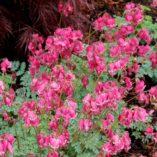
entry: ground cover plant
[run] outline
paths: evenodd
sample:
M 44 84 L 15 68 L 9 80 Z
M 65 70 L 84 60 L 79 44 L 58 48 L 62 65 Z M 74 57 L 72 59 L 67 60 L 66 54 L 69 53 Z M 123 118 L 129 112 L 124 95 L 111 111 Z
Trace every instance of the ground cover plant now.
M 153 24 L 151 16 L 144 16 L 144 11 L 150 9 L 133 3 L 127 3 L 122 17 L 118 16 L 112 16 L 108 13 L 105 13 L 95 20 L 92 25 L 97 41 L 90 43 L 83 41 L 89 41 L 91 36 L 87 36 L 85 40 L 82 32 L 71 27 L 61 28 L 57 28 L 53 34 L 45 38 L 36 33 L 34 33 L 28 46 L 29 54 L 29 65 L 24 62 L 14 61 L 10 61 L 6 58 L 1 59 L 0 92 L 0 156 L 5 157 L 12 156 L 19 157 L 23 156 L 42 157 L 104 157 L 117 156 L 121 153 L 129 152 L 132 147 L 133 140 L 140 140 L 142 144 L 153 145 L 152 156 L 157 154 L 155 154 L 157 139 L 157 120 L 156 122 L 157 109 L 157 24 Z M 60 13 L 68 16 L 73 10 L 70 4 L 60 4 L 58 8 Z

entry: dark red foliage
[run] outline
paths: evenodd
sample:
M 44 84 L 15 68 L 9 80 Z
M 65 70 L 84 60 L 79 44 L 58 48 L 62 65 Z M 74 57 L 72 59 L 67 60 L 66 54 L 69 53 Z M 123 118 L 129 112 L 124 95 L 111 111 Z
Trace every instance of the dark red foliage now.
M 11 36 L 12 34 L 12 24 L 9 18 L 9 14 L 8 10 L 7 10 L 3 7 L 0 6 L 0 49 L 6 41 L 10 34 Z

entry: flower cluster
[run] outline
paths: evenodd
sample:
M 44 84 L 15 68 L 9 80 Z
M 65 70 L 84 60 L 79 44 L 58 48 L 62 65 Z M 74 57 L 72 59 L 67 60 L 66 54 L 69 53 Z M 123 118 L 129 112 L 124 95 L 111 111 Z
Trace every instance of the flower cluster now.
M 116 61 L 118 62 L 110 63 L 109 66 L 109 74 L 112 76 L 114 76 L 118 71 L 123 70 L 125 69 L 128 63 L 128 58 L 123 58 L 123 59 Z
M 4 92 L 5 87 L 3 82 L 4 81 L 0 80 L 0 96 L 2 96 Z
M 81 80 L 84 88 L 86 89 L 87 86 L 89 81 L 88 78 L 88 76 L 86 75 L 81 79 L 83 80 Z
M 131 38 L 127 40 L 124 38 L 119 38 L 118 41 L 118 45 L 117 45 L 113 47 L 111 47 L 110 52 L 110 56 L 116 58 L 114 57 L 119 57 L 123 55 L 125 55 L 129 56 L 135 54 L 137 51 L 139 42 L 137 38 L 136 37 L 132 37 L 134 38 Z
M 145 133 L 147 136 L 151 136 L 154 140 L 156 144 L 157 142 L 157 132 L 154 132 L 154 129 L 151 127 L 147 127 L 145 131 Z
M 62 101 L 61 100 L 61 96 L 65 94 L 65 95 L 69 97 L 69 98 L 72 97 L 74 90 L 74 88 L 72 83 L 75 78 L 75 76 L 70 72 L 65 72 L 64 67 L 62 66 L 54 66 L 56 67 L 52 68 L 52 72 L 50 75 L 46 73 L 44 73 L 37 79 L 38 78 L 33 78 L 31 86 L 32 92 L 36 92 L 39 97 L 38 110 L 41 112 L 46 112 L 46 113 L 63 105 Z
M 18 111 L 19 115 L 20 116 L 22 117 L 24 121 L 27 128 L 32 127 L 30 126 L 37 127 L 39 126 L 39 119 L 36 113 L 35 114 L 36 102 L 34 101 L 30 101 L 32 102 L 24 102 L 22 106 L 20 107 Z
M 121 137 L 120 138 L 118 134 L 111 134 L 110 137 L 110 141 L 104 144 L 102 148 L 102 149 L 104 152 L 106 156 L 106 157 L 110 157 L 111 155 L 115 155 L 120 152 L 124 149 L 126 151 L 128 151 L 130 148 L 131 141 L 129 136 L 128 132 L 124 132 L 123 136 Z
M 51 135 L 45 135 L 42 133 L 38 134 L 37 139 L 38 142 L 40 147 L 43 148 L 51 148 L 55 153 L 57 150 L 57 149 L 65 147 L 68 143 L 70 139 L 70 134 L 67 129 L 70 121 L 71 119 L 75 119 L 76 117 L 76 103 L 72 101 L 68 101 L 67 104 L 68 102 L 67 106 L 63 106 L 57 109 L 56 112 L 55 116 L 54 116 L 49 124 L 49 129 L 53 131 L 52 132 Z
M 115 34 L 115 39 L 121 39 L 119 38 L 125 39 L 127 36 L 135 33 L 135 28 L 131 25 L 127 24 L 129 25 L 122 25 L 119 29 Z
M 139 107 L 135 106 L 137 107 L 132 108 L 134 109 L 124 108 L 118 118 L 120 124 L 125 126 L 129 128 L 132 122 L 136 122 L 140 121 L 142 122 L 146 122 L 148 115 L 148 114 L 144 108 Z
M 137 95 L 139 102 L 145 102 L 147 105 L 149 101 L 149 96 L 144 93 L 145 85 L 144 81 L 143 80 L 141 81 L 136 82 L 135 91 Z
M 82 131 L 88 132 L 93 126 L 93 124 L 91 120 L 89 119 L 81 119 L 79 122 L 79 129 Z
M 90 94 L 86 95 L 83 100 L 83 112 L 86 113 L 91 117 L 92 113 L 94 115 L 99 115 L 103 110 L 107 108 L 111 108 L 115 110 L 116 110 L 117 106 L 117 102 L 121 100 L 122 98 L 121 92 L 117 85 L 116 86 L 116 82 L 109 81 L 104 83 L 101 82 L 100 81 L 96 87 L 95 92 L 95 97 L 91 97 L 93 96 Z
M 157 100 L 157 86 L 153 87 L 149 90 L 149 94 L 151 98 L 152 97 Z
M 3 156 L 6 157 L 4 156 L 8 153 L 7 152 L 13 155 L 13 149 L 12 145 L 14 144 L 15 140 L 15 139 L 11 134 L 7 133 L 0 136 L 0 156 Z
M 146 28 L 142 28 L 139 32 L 138 35 L 141 40 L 143 40 L 148 44 L 150 44 L 151 40 L 152 40 L 149 34 L 149 32 Z
M 95 68 L 98 75 L 101 73 L 106 71 L 106 66 L 105 61 L 103 57 L 103 53 L 105 52 L 105 48 L 103 43 L 101 42 L 96 42 L 86 48 L 87 53 L 88 65 L 89 68 L 92 73 L 94 70 Z
M 144 18 L 143 11 L 141 7 L 142 6 L 137 6 L 133 3 L 128 3 L 125 8 L 125 15 L 126 13 L 125 18 L 127 21 L 127 22 L 132 23 L 135 25 L 139 25 L 143 20 Z
M 42 133 L 38 134 L 37 136 L 37 140 L 39 144 L 40 148 L 52 148 L 55 153 L 58 154 L 56 151 L 58 148 L 62 148 L 66 146 L 69 141 L 70 136 L 68 132 L 64 132 L 63 134 L 58 136 L 59 135 L 53 134 L 47 136 Z M 46 156 L 48 157 L 50 155 Z
M 157 51 L 156 53 L 150 54 L 149 58 L 152 64 L 152 68 L 154 68 L 155 69 L 157 65 Z
M 101 17 L 100 17 L 94 21 L 93 25 L 95 30 L 98 31 L 103 31 L 106 26 L 109 30 L 110 29 L 115 28 L 116 24 L 116 23 L 115 19 L 111 17 L 108 13 L 106 13 Z
M 106 119 L 102 121 L 102 128 L 104 131 L 109 129 L 112 122 L 114 122 L 114 118 L 113 114 L 107 114 L 106 117 Z
M 13 89 L 11 87 L 9 91 L 10 92 L 6 92 L 4 98 L 4 102 L 7 106 L 11 107 L 9 106 L 12 106 L 15 96 L 15 93 Z
M 66 28 L 59 28 L 55 31 L 53 36 L 49 36 L 46 40 L 45 43 L 45 47 L 43 47 L 44 39 L 40 36 L 38 34 L 34 34 L 32 39 L 28 47 L 33 56 L 32 55 L 29 57 L 29 61 L 31 64 L 31 65 L 30 71 L 32 75 L 33 77 L 35 73 L 39 72 L 40 64 L 47 66 L 53 67 L 58 61 L 60 56 L 65 59 L 69 59 L 73 56 L 71 55 L 74 54 L 79 55 L 83 50 L 83 44 L 81 41 L 81 40 L 83 37 L 81 31 L 74 30 L 70 27 Z
M 5 86 L 5 85 L 4 81 L 0 80 L 0 98 L 1 96 L 0 103 L 0 107 L 4 104 L 8 106 L 9 107 L 11 107 L 14 101 L 15 97 L 15 92 L 13 88 L 10 88 L 8 92 L 8 90 Z
M 2 61 L 2 63 L 0 65 L 2 72 L 5 72 L 12 67 L 12 65 L 10 61 L 6 58 L 5 57 Z

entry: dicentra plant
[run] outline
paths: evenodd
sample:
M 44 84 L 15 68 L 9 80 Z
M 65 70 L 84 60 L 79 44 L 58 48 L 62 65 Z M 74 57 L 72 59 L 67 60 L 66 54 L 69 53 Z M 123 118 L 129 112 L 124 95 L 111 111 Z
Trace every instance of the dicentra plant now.
M 151 140 L 157 144 L 157 126 L 154 122 L 154 118 L 156 110 L 157 96 L 157 88 L 156 84 L 157 74 L 157 50 L 156 46 L 157 34 L 157 24 L 153 24 L 150 16 L 144 16 L 144 7 L 130 3 L 126 5 L 124 17 L 113 17 L 107 13 L 97 19 L 93 23 L 93 27 L 96 34 L 100 36 L 98 41 L 88 44 L 83 42 L 83 35 L 80 30 L 75 30 L 71 27 L 65 28 L 58 28 L 52 36 L 48 36 L 46 39 L 38 34 L 34 34 L 28 48 L 30 52 L 29 59 L 29 67 L 24 63 L 16 61 L 10 63 L 7 59 L 3 59 L 1 64 L 0 89 L 0 110 L 1 114 L 0 119 L 0 156 L 25 156 L 56 157 L 60 156 L 67 157 L 100 157 L 104 156 L 109 157 L 117 154 L 123 151 L 127 152 L 131 147 L 131 137 L 135 136 L 136 139 L 141 139 L 141 142 L 148 142 Z M 67 8 L 60 6 L 60 11 L 65 12 Z

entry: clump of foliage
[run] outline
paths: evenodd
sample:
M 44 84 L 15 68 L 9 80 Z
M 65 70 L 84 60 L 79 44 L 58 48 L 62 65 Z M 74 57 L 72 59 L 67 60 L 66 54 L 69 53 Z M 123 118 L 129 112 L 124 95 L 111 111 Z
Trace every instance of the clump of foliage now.
M 53 35 L 46 38 L 34 33 L 28 46 L 29 52 L 29 66 L 28 71 L 25 63 L 11 62 L 4 58 L 1 63 L 0 92 L 0 97 L 1 105 L 0 110 L 1 114 L 0 119 L 0 123 L 1 127 L 0 132 L 0 155 L 7 156 L 8 154 L 16 156 L 38 156 L 57 157 L 59 156 L 70 157 L 74 156 L 81 157 L 95 156 L 100 157 L 104 156 L 109 157 L 117 154 L 123 151 L 128 152 L 131 148 L 131 137 L 135 137 L 145 143 L 152 141 L 155 145 L 157 142 L 157 123 L 152 124 L 156 113 L 157 93 L 157 87 L 156 83 L 157 73 L 157 52 L 154 42 L 157 38 L 157 25 L 152 23 L 152 19 L 148 16 L 144 17 L 144 11 L 145 7 L 132 3 L 128 3 L 125 8 L 124 17 L 113 17 L 106 13 L 94 21 L 93 27 L 100 36 L 99 41 L 89 44 L 83 43 L 83 36 L 82 32 L 71 27 L 63 28 L 57 28 Z M 59 9 L 66 15 L 71 13 L 72 9 L 69 5 L 60 4 Z M 17 89 L 12 88 L 17 81 L 21 83 Z M 146 81 L 148 76 L 152 84 Z

